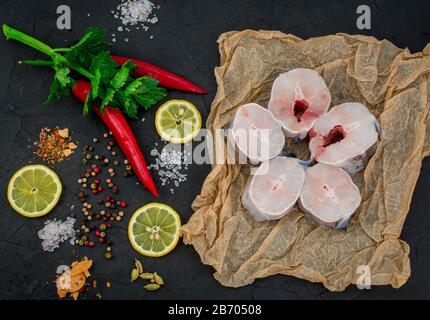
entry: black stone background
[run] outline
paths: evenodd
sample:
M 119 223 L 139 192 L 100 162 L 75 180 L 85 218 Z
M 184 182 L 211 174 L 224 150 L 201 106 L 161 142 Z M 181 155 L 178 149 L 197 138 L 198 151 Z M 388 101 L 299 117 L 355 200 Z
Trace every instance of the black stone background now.
M 132 250 L 127 239 L 126 219 L 112 231 L 114 257 L 113 261 L 104 261 L 102 248 L 86 249 L 64 244 L 53 253 L 43 253 L 36 234 L 46 219 L 59 218 L 63 219 L 71 213 L 71 204 L 78 204 L 75 195 L 78 190 L 76 180 L 82 168 L 79 153 L 55 167 L 64 185 L 63 195 L 56 209 L 46 217 L 32 220 L 23 218 L 11 210 L 6 199 L 7 182 L 14 171 L 31 161 L 40 163 L 32 154 L 31 144 L 42 127 L 68 127 L 82 147 L 92 136 L 101 135 L 105 130 L 103 123 L 92 115 L 84 119 L 81 114 L 82 105 L 73 97 L 66 97 L 48 108 L 41 105 L 47 96 L 52 75 L 50 70 L 17 65 L 16 60 L 38 57 L 33 49 L 13 42 L 6 42 L 1 36 L 0 45 L 0 267 L 0 299 L 56 299 L 53 281 L 57 266 L 64 263 L 68 264 L 77 256 L 87 255 L 94 260 L 93 274 L 100 286 L 83 296 L 93 300 L 98 291 L 107 299 L 295 299 L 430 298 L 430 223 L 428 205 L 428 187 L 430 183 L 430 160 L 425 160 L 402 236 L 410 244 L 412 273 L 408 282 L 399 290 L 386 286 L 363 291 L 351 286 L 341 293 L 331 293 L 321 285 L 286 276 L 275 276 L 257 281 L 252 285 L 237 289 L 225 288 L 213 279 L 213 269 L 202 264 L 193 247 L 180 244 L 170 255 L 159 259 L 141 258 L 147 271 L 157 271 L 166 278 L 167 285 L 156 293 L 147 293 L 140 283 L 130 284 L 129 275 L 133 259 L 140 256 Z M 188 99 L 198 105 L 205 120 L 209 112 L 211 102 L 216 92 L 216 84 L 212 69 L 220 63 L 216 40 L 222 32 L 249 28 L 278 30 L 305 38 L 342 32 L 372 35 L 380 39 L 386 38 L 400 47 L 407 47 L 413 52 L 422 50 L 430 40 L 429 18 L 430 2 L 417 0 L 401 1 L 388 0 L 334 1 L 301 0 L 289 1 L 234 1 L 164 0 L 155 2 L 162 7 L 157 12 L 160 21 L 147 32 L 135 31 L 119 36 L 112 50 L 117 54 L 141 58 L 180 74 L 210 90 L 206 97 L 170 91 L 168 98 Z M 120 1 L 69 0 L 29 1 L 0 0 L 0 23 L 6 22 L 43 40 L 55 47 L 68 46 L 79 38 L 86 27 L 95 26 L 105 28 L 117 34 L 118 21 L 114 20 L 110 12 Z M 167 188 L 160 188 L 160 201 L 172 205 L 180 212 L 183 222 L 187 222 L 192 213 L 190 206 L 210 169 L 208 165 L 189 167 L 187 182 L 172 196 Z M 149 153 L 158 138 L 153 123 L 155 109 L 141 115 L 147 121 L 129 121 L 149 162 L 153 161 Z M 133 179 L 118 179 L 122 197 L 128 201 L 127 217 L 138 207 L 154 199 L 137 185 Z M 372 30 L 363 32 L 356 28 L 356 7 L 361 4 L 368 4 L 372 10 Z M 56 7 L 61 4 L 68 4 L 72 11 L 72 30 L 66 31 L 56 29 Z M 103 281 L 111 281 L 111 289 L 103 288 Z M 80 206 L 76 205 L 73 211 L 79 215 Z M 128 44 L 123 41 L 124 37 L 130 37 Z

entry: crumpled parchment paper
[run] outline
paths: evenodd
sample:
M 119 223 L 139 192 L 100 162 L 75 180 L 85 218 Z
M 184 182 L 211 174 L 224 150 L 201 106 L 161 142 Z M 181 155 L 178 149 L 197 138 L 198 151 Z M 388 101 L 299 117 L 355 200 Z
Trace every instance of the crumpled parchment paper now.
M 183 228 L 184 243 L 193 245 L 199 254 L 203 263 L 210 265 L 215 269 L 215 278 L 225 286 L 238 287 L 250 284 L 256 279 L 276 274 L 289 275 L 315 282 L 320 282 L 331 291 L 343 291 L 348 285 L 357 283 L 359 266 L 365 265 L 370 268 L 372 285 L 391 285 L 396 288 L 402 286 L 410 276 L 409 245 L 399 239 L 419 174 L 423 157 L 430 155 L 430 120 L 428 116 L 430 95 L 430 44 L 420 53 L 412 54 L 406 49 L 400 49 L 388 41 L 365 36 L 340 34 L 303 40 L 295 36 L 274 31 L 244 31 L 221 34 L 218 41 L 221 58 L 220 66 L 215 69 L 218 88 L 206 126 L 211 130 L 224 127 L 237 107 L 253 101 L 267 107 L 273 81 L 279 74 L 298 67 L 315 69 L 325 80 L 332 94 L 332 106 L 349 101 L 357 101 L 365 104 L 380 122 L 383 133 L 376 152 L 363 172 L 356 174 L 353 178 L 361 190 L 362 203 L 346 230 L 337 231 L 316 225 L 296 208 L 279 222 L 255 222 L 243 209 L 240 198 L 249 173 L 249 165 L 214 165 L 193 205 L 194 214 Z M 291 145 L 305 159 L 308 154 L 306 141 L 296 145 Z

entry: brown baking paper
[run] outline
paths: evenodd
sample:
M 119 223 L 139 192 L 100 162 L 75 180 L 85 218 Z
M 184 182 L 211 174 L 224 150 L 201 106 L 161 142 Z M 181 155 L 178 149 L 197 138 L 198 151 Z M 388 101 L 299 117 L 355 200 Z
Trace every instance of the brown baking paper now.
M 325 80 L 332 94 L 332 106 L 349 101 L 362 102 L 377 117 L 382 128 L 382 136 L 375 154 L 364 171 L 353 176 L 362 193 L 362 203 L 346 230 L 337 231 L 316 225 L 296 208 L 281 220 L 273 222 L 256 222 L 243 209 L 240 198 L 249 173 L 249 165 L 215 165 L 204 183 L 201 193 L 193 203 L 194 214 L 183 228 L 184 243 L 193 245 L 204 263 L 215 268 L 215 278 L 225 286 L 238 287 L 250 284 L 256 279 L 276 274 L 289 275 L 315 282 L 320 282 L 331 291 L 343 291 L 348 285 L 357 283 L 359 266 L 367 265 L 371 273 L 371 285 L 391 285 L 396 288 L 402 286 L 410 276 L 409 245 L 399 239 L 419 174 L 423 157 L 430 155 L 430 120 L 428 116 L 430 95 L 430 45 L 422 52 L 413 55 L 406 49 L 399 49 L 387 40 L 379 41 L 372 37 L 340 34 L 303 40 L 295 36 L 273 31 L 247 31 L 223 33 L 218 40 L 222 64 L 214 70 L 218 86 L 206 127 L 212 130 L 224 127 L 237 107 L 253 101 L 267 107 L 273 81 L 280 74 L 295 68 L 311 68 L 320 73 Z M 306 141 L 293 146 L 304 159 L 308 154 Z

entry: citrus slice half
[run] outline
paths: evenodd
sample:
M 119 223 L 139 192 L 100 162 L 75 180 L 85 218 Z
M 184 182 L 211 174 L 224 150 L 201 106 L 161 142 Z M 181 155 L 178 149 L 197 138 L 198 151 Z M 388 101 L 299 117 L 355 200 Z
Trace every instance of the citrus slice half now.
M 198 110 L 191 102 L 184 100 L 172 100 L 168 101 L 158 108 L 155 117 L 155 124 L 158 134 L 165 140 L 171 143 L 178 144 L 184 144 L 192 140 L 200 131 L 202 124 L 201 116 Z
M 177 212 L 171 207 L 167 205 L 159 203 L 149 203 L 136 211 L 131 218 L 128 227 L 128 233 L 129 239 L 134 249 L 142 255 L 153 257 L 160 257 L 165 255 L 172 251 L 177 245 L 180 235 L 181 220 Z
M 56 173 L 47 167 L 42 165 L 28 165 L 17 171 L 12 177 L 9 182 L 7 193 L 9 203 L 15 211 L 24 216 L 31 218 L 40 217 L 50 212 L 58 202 L 62 192 L 62 185 L 59 178 Z

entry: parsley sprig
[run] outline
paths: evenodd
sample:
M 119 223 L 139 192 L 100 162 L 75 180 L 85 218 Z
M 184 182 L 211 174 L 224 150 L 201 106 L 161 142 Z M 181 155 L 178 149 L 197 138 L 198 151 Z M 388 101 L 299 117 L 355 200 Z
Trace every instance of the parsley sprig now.
M 158 86 L 158 80 L 148 76 L 133 78 L 131 73 L 136 67 L 130 60 L 121 66 L 111 58 L 110 46 L 105 40 L 106 31 L 98 28 L 89 28 L 80 41 L 70 48 L 58 48 L 54 49 L 42 42 L 22 32 L 4 24 L 3 31 L 7 39 L 13 39 L 32 47 L 49 56 L 51 60 L 27 60 L 22 62 L 27 64 L 52 67 L 55 73 L 46 103 L 51 103 L 63 96 L 69 94 L 75 82 L 72 76 L 72 70 L 91 81 L 91 88 L 84 105 L 83 112 L 85 116 L 90 109 L 101 106 L 103 112 L 106 105 L 119 109 L 132 118 L 136 118 L 139 108 L 148 109 L 166 96 L 166 90 Z

